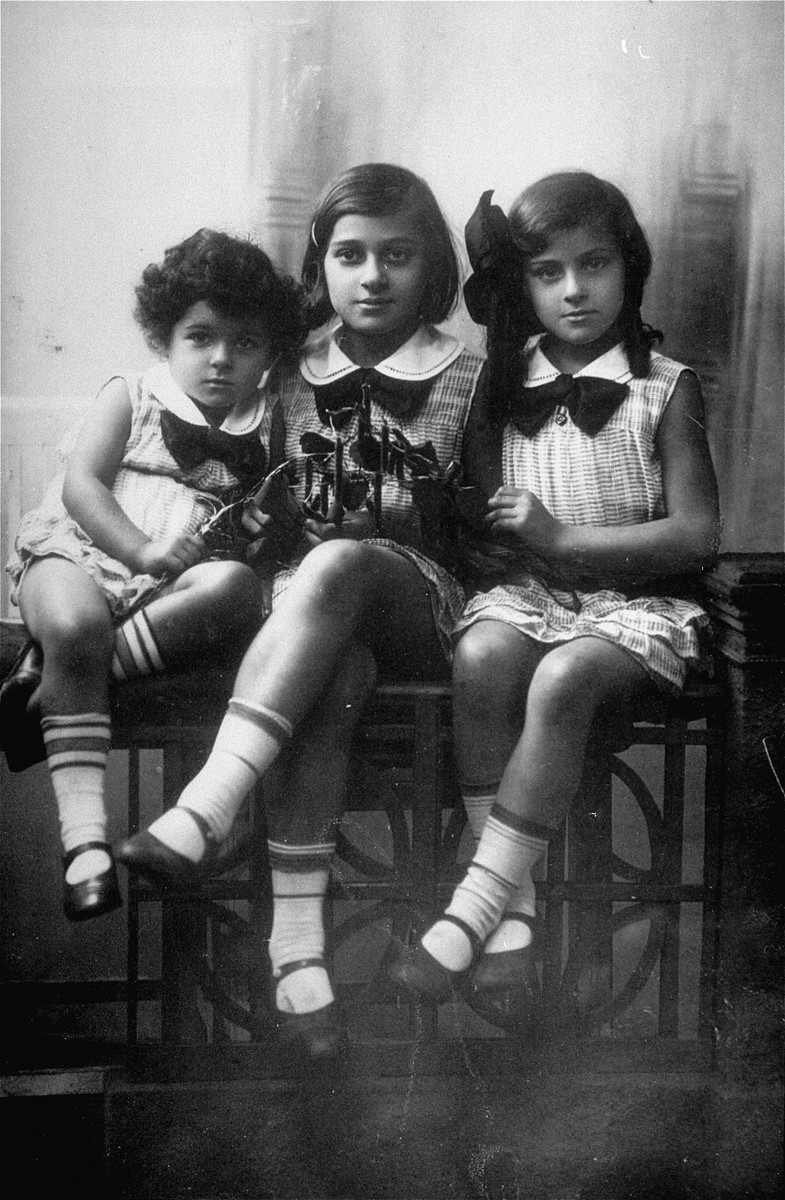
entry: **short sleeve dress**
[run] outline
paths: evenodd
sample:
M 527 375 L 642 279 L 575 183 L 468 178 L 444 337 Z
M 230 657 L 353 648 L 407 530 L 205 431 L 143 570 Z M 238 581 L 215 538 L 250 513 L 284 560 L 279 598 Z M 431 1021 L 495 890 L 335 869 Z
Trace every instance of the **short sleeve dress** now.
M 239 486 L 238 476 L 220 460 L 207 458 L 190 467 L 180 466 L 164 442 L 160 417 L 165 409 L 190 425 L 206 427 L 208 423 L 193 401 L 176 384 L 165 361 L 139 373 L 124 378 L 132 404 L 131 432 L 111 492 L 132 522 L 153 540 L 197 531 L 219 502 Z M 142 603 L 161 583 L 152 575 L 136 575 L 124 564 L 100 550 L 69 515 L 62 501 L 64 472 L 52 481 L 40 505 L 23 516 L 15 541 L 14 552 L 6 567 L 14 583 L 12 601 L 18 603 L 19 586 L 31 562 L 49 556 L 63 557 L 84 569 L 96 582 L 108 600 L 115 621 Z M 224 433 L 242 436 L 256 432 L 263 446 L 268 448 L 276 403 L 261 386 L 249 399 L 231 409 L 220 428 Z
M 662 355 L 652 352 L 649 374 L 643 379 L 633 377 L 620 344 L 590 364 L 582 373 L 628 385 L 628 395 L 600 431 L 592 437 L 574 424 L 566 407 L 559 406 L 533 437 L 524 436 L 512 422 L 505 427 L 502 442 L 502 474 L 504 483 L 532 491 L 556 519 L 576 525 L 625 526 L 656 520 L 666 516 L 661 465 L 656 446 L 657 429 L 680 376 L 688 368 Z M 695 601 L 681 596 L 628 594 L 608 588 L 596 591 L 561 590 L 522 570 L 512 569 L 506 581 L 471 597 L 456 627 L 456 637 L 480 620 L 496 620 L 511 625 L 537 641 L 555 645 L 586 636 L 598 637 L 620 646 L 641 664 L 665 693 L 682 689 L 688 665 L 706 659 L 699 635 L 709 617 Z M 536 345 L 532 351 L 526 388 L 553 381 L 559 373 Z
M 466 350 L 460 341 L 434 328 L 424 325 L 399 349 L 370 372 L 381 386 L 371 383 L 371 425 L 377 431 L 385 424 L 400 431 L 413 446 L 431 442 L 442 469 L 461 458 L 465 426 L 484 360 Z M 427 582 L 435 622 L 446 657 L 452 656 L 451 636 L 466 599 L 462 587 L 449 571 L 424 550 L 420 515 L 412 500 L 411 489 L 391 474 L 384 477 L 381 496 L 384 536 L 366 539 L 390 549 L 411 561 Z M 319 339 L 303 356 L 298 367 L 281 380 L 279 393 L 286 427 L 287 458 L 303 463 L 301 440 L 305 433 L 319 433 L 332 437 L 330 418 L 320 416 L 316 398 L 321 388 L 357 376 L 363 371 L 339 348 L 340 329 Z M 287 587 L 301 558 L 276 575 L 273 597 L 274 606 Z M 347 446 L 357 437 L 359 416 L 356 410 L 340 429 L 340 437 Z M 391 411 L 384 384 L 388 379 L 396 394 L 395 411 Z M 298 468 L 297 498 L 305 499 L 304 471 Z M 411 404 L 407 403 L 407 389 L 411 395 Z

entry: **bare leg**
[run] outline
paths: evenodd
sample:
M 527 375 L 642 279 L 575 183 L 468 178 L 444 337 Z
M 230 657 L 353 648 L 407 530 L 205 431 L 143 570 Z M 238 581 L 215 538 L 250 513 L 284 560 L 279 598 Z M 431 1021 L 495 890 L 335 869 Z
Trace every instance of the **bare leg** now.
M 463 802 L 476 847 L 498 792 L 501 779 L 524 726 L 528 693 L 532 677 L 548 648 L 522 634 L 512 626 L 499 621 L 483 620 L 470 627 L 463 635 L 456 648 L 453 666 L 453 698 L 455 747 Z M 486 943 L 486 951 L 516 949 L 529 943 L 532 935 L 531 925 L 520 919 L 521 915 L 534 919 L 536 911 L 536 891 L 533 879 L 510 896 L 504 915 L 514 914 L 512 919 L 503 921 Z
M 167 669 L 183 669 L 196 663 L 202 665 L 231 655 L 233 662 L 263 621 L 262 588 L 250 567 L 237 562 L 208 562 L 189 568 L 163 592 L 117 628 L 113 674 L 120 680 Z
M 549 838 L 569 809 L 580 781 L 588 735 L 598 707 L 609 698 L 623 705 L 652 686 L 645 669 L 619 647 L 600 639 L 587 637 L 556 647 L 545 655 L 535 670 L 529 689 L 524 729 L 505 770 L 495 804 L 485 826 L 473 863 L 455 892 L 446 913 L 453 919 L 440 921 L 425 935 L 422 945 L 448 971 L 461 971 L 471 963 L 472 949 L 466 926 L 482 944 L 499 924 L 510 896 L 518 888 L 531 886 L 531 871 L 546 849 Z
M 108 911 L 120 903 L 106 840 L 104 784 L 110 741 L 108 705 L 109 669 L 114 639 L 109 606 L 93 579 L 78 567 L 64 559 L 48 558 L 32 564 L 21 587 L 20 607 L 27 629 L 43 649 L 43 665 L 38 701 L 49 769 L 59 812 L 62 843 L 67 856 L 64 901 L 67 915 L 76 921 Z
M 296 743 L 285 757 L 282 786 L 272 790 L 267 803 L 269 850 L 273 889 L 273 923 L 269 949 L 274 975 L 279 980 L 275 1002 L 280 1012 L 309 1013 L 330 1004 L 334 998 L 330 981 L 322 960 L 325 947 L 323 907 L 335 845 L 337 825 L 343 810 L 352 737 L 366 699 L 375 682 L 375 664 L 369 651 L 358 643 L 352 644 L 331 688 L 301 725 Z

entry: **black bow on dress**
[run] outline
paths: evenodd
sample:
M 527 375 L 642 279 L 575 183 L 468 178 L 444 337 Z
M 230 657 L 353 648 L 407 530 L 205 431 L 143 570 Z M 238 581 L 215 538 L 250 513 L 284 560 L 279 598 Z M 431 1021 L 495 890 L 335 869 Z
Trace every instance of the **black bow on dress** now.
M 628 395 L 628 385 L 599 377 L 587 376 L 574 377 L 568 374 L 560 374 L 552 381 L 529 388 L 521 388 L 510 408 L 510 419 L 525 436 L 534 437 L 547 421 L 556 408 L 562 405 L 568 409 L 572 421 L 586 434 L 593 437 L 603 428 Z
M 267 455 L 260 438 L 258 429 L 250 433 L 234 435 L 208 425 L 204 426 L 196 425 L 184 420 L 168 410 L 162 410 L 161 415 L 161 429 L 164 442 L 171 455 L 183 470 L 191 470 L 209 458 L 220 461 L 240 479 L 252 481 L 264 475 L 267 467 Z
M 433 378 L 421 381 L 401 380 L 389 377 L 370 367 L 350 372 L 329 383 L 313 385 L 317 412 L 322 423 L 332 428 L 341 429 L 347 424 L 353 414 L 364 401 L 363 385 L 370 385 L 372 398 L 395 418 L 411 417 L 419 410 L 430 391 L 433 383 Z

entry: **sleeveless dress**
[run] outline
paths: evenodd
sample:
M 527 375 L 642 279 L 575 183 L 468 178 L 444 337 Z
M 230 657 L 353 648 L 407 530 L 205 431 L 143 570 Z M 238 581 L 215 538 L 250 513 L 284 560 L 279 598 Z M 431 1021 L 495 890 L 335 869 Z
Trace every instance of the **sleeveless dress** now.
M 428 394 L 407 413 L 393 413 L 384 405 L 384 397 L 371 386 L 371 426 L 377 432 L 385 424 L 400 431 L 414 446 L 430 441 L 442 470 L 461 458 L 465 425 L 484 360 L 466 350 L 460 341 L 432 327 L 423 326 L 396 352 L 373 369 L 376 374 L 392 381 L 400 395 L 408 386 Z M 465 600 L 463 588 L 445 567 L 425 552 L 420 517 L 408 486 L 392 474 L 384 476 L 381 497 L 384 536 L 364 539 L 372 544 L 386 547 L 411 561 L 427 582 L 436 628 L 447 659 L 452 653 L 451 637 Z M 302 435 L 315 432 L 332 438 L 329 418 L 321 420 L 315 399 L 319 388 L 363 371 L 339 349 L 340 329 L 324 336 L 302 357 L 299 367 L 281 379 L 279 393 L 286 429 L 286 456 L 297 464 L 296 497 L 301 501 L 306 497 L 301 442 Z M 304 554 L 276 574 L 272 604 L 279 602 Z M 341 438 L 347 447 L 358 435 L 359 414 L 355 411 L 340 429 Z
M 592 437 L 574 425 L 566 407 L 558 407 L 534 437 L 527 437 L 509 422 L 501 439 L 503 483 L 531 490 L 556 519 L 576 525 L 627 526 L 656 520 L 666 516 L 660 462 L 655 443 L 657 429 L 680 376 L 687 367 L 653 352 L 647 378 L 634 378 L 620 344 L 577 373 L 628 383 L 629 393 L 601 431 Z M 687 665 L 702 658 L 699 631 L 708 624 L 708 616 L 693 600 L 679 596 L 627 594 L 607 587 L 598 591 L 561 590 L 514 566 L 504 582 L 470 598 L 456 628 L 456 637 L 479 620 L 493 620 L 507 623 L 538 642 L 556 645 L 584 636 L 599 637 L 621 647 L 639 661 L 663 692 L 676 692 L 683 687 Z M 559 373 L 536 345 L 532 352 L 526 388 L 553 381 Z
M 239 485 L 238 476 L 222 462 L 209 457 L 191 468 L 180 467 L 163 440 L 161 415 L 165 409 L 190 425 L 206 427 L 208 423 L 192 400 L 175 383 L 164 361 L 139 374 L 115 377 L 125 380 L 132 406 L 131 431 L 111 491 L 130 520 L 153 540 L 197 531 L 225 497 Z M 63 557 L 85 570 L 104 592 L 115 620 L 121 619 L 161 585 L 158 577 L 134 574 L 126 565 L 100 550 L 70 516 L 62 502 L 64 471 L 51 482 L 40 505 L 23 516 L 15 541 L 15 550 L 6 567 L 14 583 L 12 602 L 18 603 L 19 586 L 31 562 L 50 556 Z M 269 448 L 275 404 L 262 385 L 249 399 L 231 409 L 220 428 L 225 433 L 242 436 L 257 431 L 263 446 Z

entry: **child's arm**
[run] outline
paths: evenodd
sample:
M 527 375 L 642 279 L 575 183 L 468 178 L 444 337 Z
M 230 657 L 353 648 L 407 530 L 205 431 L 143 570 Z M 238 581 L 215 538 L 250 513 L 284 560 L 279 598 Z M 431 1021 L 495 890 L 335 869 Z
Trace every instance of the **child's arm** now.
M 666 517 L 639 525 L 606 527 L 569 525 L 556 520 L 530 491 L 503 486 L 490 500 L 488 522 L 493 530 L 516 534 L 530 549 L 577 578 L 637 581 L 663 576 L 690 574 L 710 566 L 717 554 L 719 538 L 719 512 L 716 481 L 706 440 L 700 384 L 691 372 L 682 373 L 662 418 L 656 441 L 662 464 Z
M 77 443 L 70 456 L 63 489 L 63 502 L 70 515 L 83 529 L 99 549 L 122 562 L 135 573 L 159 575 L 180 573 L 200 560 L 204 552 L 201 538 L 188 534 L 154 543 L 129 519 L 112 494 L 111 489 L 131 431 L 131 404 L 126 384 L 121 379 L 114 379 L 102 390 L 81 429 Z

